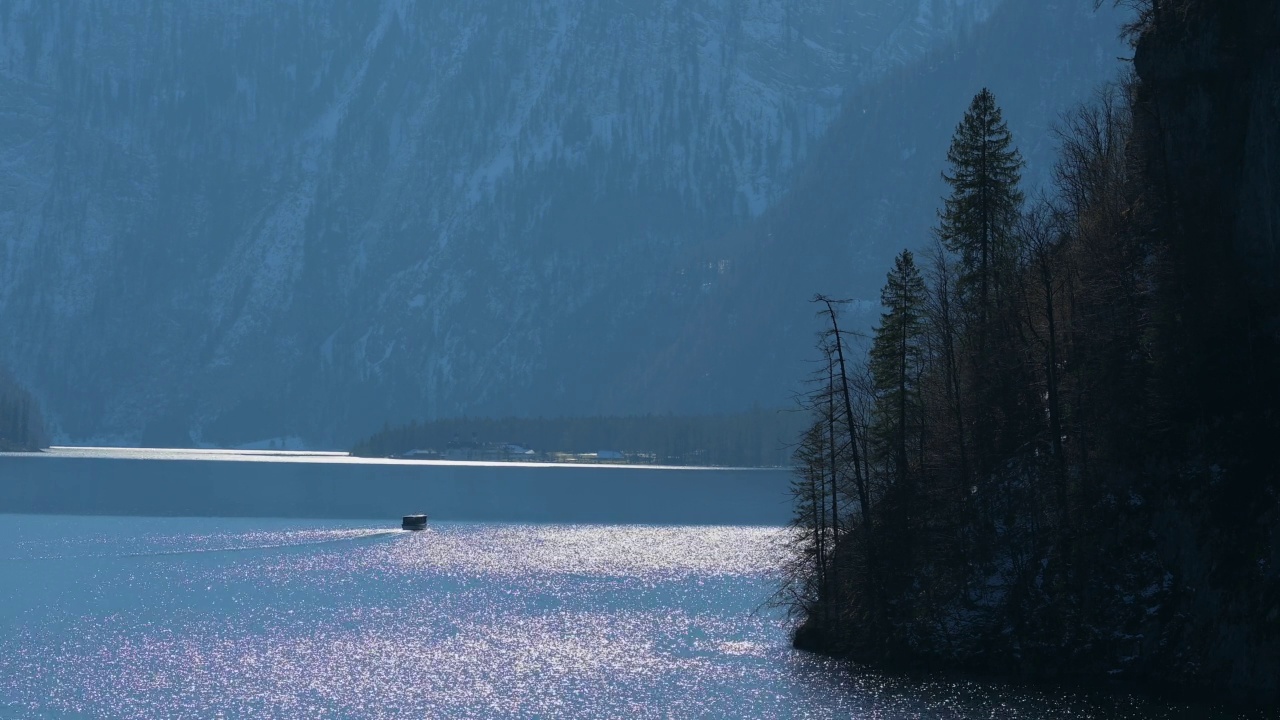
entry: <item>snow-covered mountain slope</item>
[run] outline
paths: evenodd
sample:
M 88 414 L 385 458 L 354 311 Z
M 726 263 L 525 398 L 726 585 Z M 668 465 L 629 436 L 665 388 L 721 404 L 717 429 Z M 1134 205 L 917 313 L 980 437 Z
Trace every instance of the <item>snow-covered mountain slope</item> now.
M 150 0 L 61 4 L 33 0 L 0 0 L 0 322 L 4 323 L 3 360 L 37 392 L 62 439 L 233 443 L 295 433 L 316 443 L 343 442 L 389 419 L 471 413 L 616 412 L 774 401 L 789 379 L 771 378 L 776 387 L 735 387 L 680 364 L 679 334 L 696 327 L 704 342 L 735 342 L 732 328 L 698 321 L 710 301 L 727 302 L 721 278 L 734 266 L 724 238 L 763 219 L 806 170 L 858 93 L 915 75 L 945 51 L 972 43 L 1012 0 L 560 0 L 444 2 L 321 0 Z M 658 395 L 635 368 L 673 367 Z M 1046 85 L 1036 101 L 1055 109 L 1065 93 Z M 1104 45 L 1115 33 L 1106 26 L 1088 41 Z

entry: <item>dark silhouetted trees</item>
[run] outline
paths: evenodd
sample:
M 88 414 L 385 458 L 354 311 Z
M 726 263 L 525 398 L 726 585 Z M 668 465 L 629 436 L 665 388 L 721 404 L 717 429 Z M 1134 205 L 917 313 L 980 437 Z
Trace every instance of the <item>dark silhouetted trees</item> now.
M 31 451 L 39 449 L 47 444 L 47 440 L 43 417 L 38 404 L 29 391 L 23 387 L 6 372 L 0 372 L 0 451 Z
M 1197 99 L 1194 112 L 1175 122 L 1169 112 L 1188 112 L 1186 96 L 1143 82 L 1140 74 L 1065 115 L 1057 131 L 1060 151 L 1050 194 L 1027 203 L 1018 187 L 1021 159 L 990 91 L 977 94 L 953 136 L 935 246 L 922 270 L 906 250 L 897 257 L 881 294 L 884 310 L 863 367 L 855 368 L 828 331 L 819 345 L 823 367 L 807 404 L 813 420 L 796 453 L 798 554 L 788 576 L 800 609 L 795 644 L 879 663 L 982 669 L 1010 674 L 1118 676 L 1187 688 L 1227 689 L 1238 699 L 1275 701 L 1280 695 L 1280 540 L 1280 490 L 1274 446 L 1280 422 L 1280 309 L 1274 277 L 1241 261 L 1250 247 L 1224 239 L 1268 232 L 1229 217 L 1233 202 L 1262 217 L 1251 204 L 1271 190 L 1238 187 L 1237 156 L 1219 154 L 1230 138 L 1196 138 L 1187 127 L 1218 117 L 1205 133 L 1241 124 L 1205 111 L 1226 96 L 1223 85 Z M 1187 1 L 1188 16 L 1164 15 L 1165 3 L 1144 3 L 1137 45 L 1180 57 L 1185 32 L 1230 32 L 1229 11 Z M 1218 183 L 1198 190 L 1198 169 Z M 835 308 L 826 305 L 826 324 L 836 330 Z M 1221 13 L 1217 26 L 1189 25 Z M 1247 137 L 1265 154 L 1276 147 Z

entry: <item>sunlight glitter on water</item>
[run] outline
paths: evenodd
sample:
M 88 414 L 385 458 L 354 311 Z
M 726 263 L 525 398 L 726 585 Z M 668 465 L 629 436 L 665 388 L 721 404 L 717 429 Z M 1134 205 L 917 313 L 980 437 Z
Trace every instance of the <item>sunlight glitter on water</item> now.
M 649 573 L 696 573 L 702 575 L 747 575 L 770 571 L 780 563 L 779 529 L 748 527 L 668 527 L 646 526 L 500 525 L 470 526 L 461 532 L 456 526 L 444 525 L 410 537 L 407 542 L 381 545 L 368 560 L 404 571 L 443 568 L 465 569 L 491 574 L 559 573 L 634 576 Z
M 273 521 L 8 518 L 0 535 L 0 570 L 16 581 L 0 591 L 0 717 L 179 718 L 827 717 L 944 718 L 983 717 L 1178 717 L 1174 710 L 1113 703 L 1102 709 L 1072 695 L 1049 696 L 969 683 L 909 683 L 849 672 L 839 664 L 792 651 L 782 619 L 756 610 L 776 583 L 778 530 L 754 528 L 558 526 L 442 524 L 417 534 L 366 526 Z

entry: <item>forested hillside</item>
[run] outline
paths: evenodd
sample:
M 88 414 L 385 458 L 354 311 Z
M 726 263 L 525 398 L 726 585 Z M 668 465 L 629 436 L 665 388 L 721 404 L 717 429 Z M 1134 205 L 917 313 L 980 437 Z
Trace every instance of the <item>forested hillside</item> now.
M 960 668 L 1017 676 L 1119 679 L 1248 703 L 1275 703 L 1280 697 L 1280 468 L 1273 448 L 1280 429 L 1280 38 L 1280 3 L 1237 0 L 1142 0 L 1126 33 L 1134 48 L 1132 71 L 1060 120 L 1051 193 L 1026 192 L 1023 157 L 992 92 L 978 91 L 938 163 L 946 185 L 931 243 L 923 253 L 900 252 L 880 296 L 884 310 L 865 359 L 852 353 L 835 304 L 819 298 L 829 330 L 819 348 L 822 363 L 808 400 L 813 421 L 798 450 L 793 566 L 778 599 L 797 613 L 796 646 L 893 666 Z
M 553 418 L 454 418 L 388 427 L 357 443 L 352 452 L 356 455 L 375 457 L 402 455 L 418 449 L 426 456 L 466 459 L 556 460 L 555 454 L 590 454 L 611 450 L 617 461 L 701 466 L 776 467 L 789 465 L 794 434 L 807 421 L 802 414 L 789 411 L 757 410 L 726 415 Z M 520 455 L 513 455 L 507 445 L 518 446 Z

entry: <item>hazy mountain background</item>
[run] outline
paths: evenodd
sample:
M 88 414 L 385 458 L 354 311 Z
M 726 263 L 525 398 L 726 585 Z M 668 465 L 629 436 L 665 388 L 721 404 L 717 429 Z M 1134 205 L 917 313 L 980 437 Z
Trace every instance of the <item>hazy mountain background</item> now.
M 583 413 L 712 412 L 784 404 L 803 378 L 816 326 L 807 298 L 817 290 L 856 299 L 850 322 L 865 327 L 875 320 L 879 287 L 894 251 L 927 243 L 942 189 L 939 176 L 952 130 L 975 91 L 991 86 L 1028 161 L 1027 180 L 1044 180 L 1052 157 L 1051 125 L 1059 113 L 1123 69 L 1116 14 L 1084 0 L 545 0 L 454 3 L 399 0 L 124 0 L 70 3 L 0 0 L 0 357 L 43 404 L 56 440 L 90 442 L 231 445 L 291 435 L 314 445 L 342 445 L 388 421 L 468 414 L 562 415 Z

